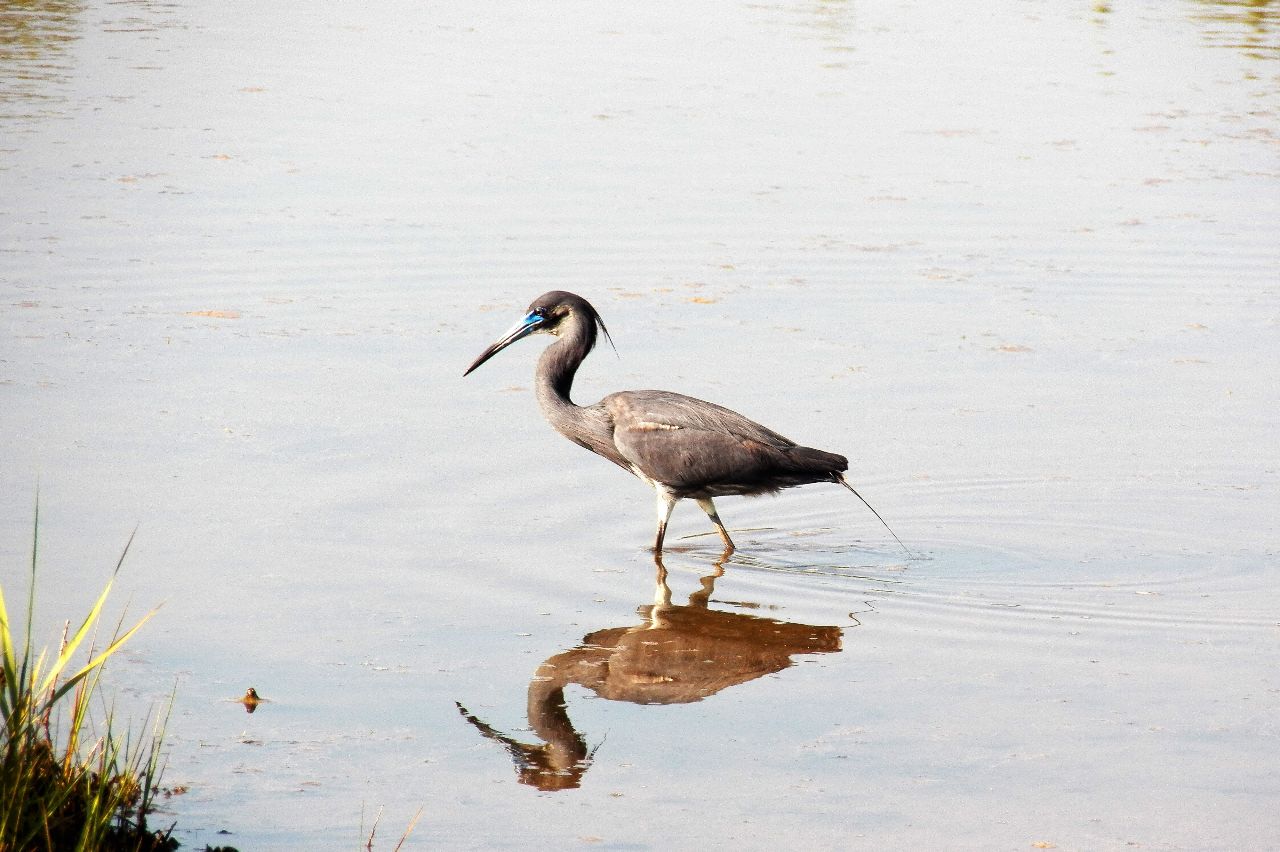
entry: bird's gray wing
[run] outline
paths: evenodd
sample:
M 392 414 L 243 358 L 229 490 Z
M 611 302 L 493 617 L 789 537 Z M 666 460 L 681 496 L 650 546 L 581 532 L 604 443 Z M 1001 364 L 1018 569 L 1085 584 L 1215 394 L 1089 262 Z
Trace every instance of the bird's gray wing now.
M 601 401 L 616 425 L 653 424 L 672 427 L 693 429 L 747 439 L 782 449 L 796 446 L 795 442 L 728 408 L 686 395 L 660 390 L 637 390 L 612 394 Z
M 618 451 L 639 474 L 663 485 L 679 496 L 703 496 L 758 493 L 794 484 L 786 474 L 791 466 L 788 451 L 796 446 L 792 441 L 731 410 L 698 399 L 663 391 L 631 391 L 611 395 L 601 401 L 613 419 L 613 439 Z

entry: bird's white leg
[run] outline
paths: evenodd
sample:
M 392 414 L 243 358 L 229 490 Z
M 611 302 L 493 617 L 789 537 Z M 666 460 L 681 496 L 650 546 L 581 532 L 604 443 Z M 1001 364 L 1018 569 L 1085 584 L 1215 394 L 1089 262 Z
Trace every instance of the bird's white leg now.
M 667 523 L 678 499 L 672 495 L 660 485 L 654 484 L 657 497 L 657 517 L 658 521 L 656 537 L 654 548 L 655 553 L 661 553 L 663 546 Z
M 712 499 L 708 498 L 696 500 L 697 504 L 707 515 L 717 528 L 723 540 L 726 549 L 725 554 L 733 552 L 736 548 L 731 539 L 717 512 Z

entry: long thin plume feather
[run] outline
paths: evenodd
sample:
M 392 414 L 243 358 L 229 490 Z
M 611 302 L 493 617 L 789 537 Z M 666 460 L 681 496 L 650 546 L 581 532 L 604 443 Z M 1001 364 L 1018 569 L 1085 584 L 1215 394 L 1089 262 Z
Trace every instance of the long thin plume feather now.
M 909 558 L 913 558 L 914 554 L 898 537 L 880 515 L 858 491 L 851 485 L 847 481 L 841 474 L 837 476 L 838 481 L 854 494 L 873 513 L 895 540 L 902 548 Z

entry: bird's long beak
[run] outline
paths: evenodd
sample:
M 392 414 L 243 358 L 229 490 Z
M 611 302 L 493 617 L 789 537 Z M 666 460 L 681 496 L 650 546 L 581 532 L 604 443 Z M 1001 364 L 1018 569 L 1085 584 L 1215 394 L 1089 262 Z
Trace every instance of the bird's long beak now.
M 535 314 L 531 312 L 511 328 L 497 341 L 488 347 L 467 369 L 463 375 L 467 375 L 476 369 L 500 351 L 517 341 L 537 331 L 545 323 L 545 317 Z

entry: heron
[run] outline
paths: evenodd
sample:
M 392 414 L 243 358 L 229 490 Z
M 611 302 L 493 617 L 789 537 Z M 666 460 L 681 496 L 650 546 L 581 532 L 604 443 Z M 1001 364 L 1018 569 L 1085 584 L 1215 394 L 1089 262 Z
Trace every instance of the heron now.
M 536 396 L 545 418 L 561 435 L 630 472 L 656 491 L 657 523 L 654 552 L 661 555 L 669 518 L 680 499 L 693 499 L 719 531 L 727 555 L 736 548 L 714 505 L 714 498 L 735 495 L 752 496 L 812 483 L 828 482 L 843 485 L 870 509 L 909 556 L 909 551 L 880 515 L 844 477 L 849 462 L 843 455 L 803 446 L 726 407 L 685 395 L 664 390 L 635 390 L 612 393 L 593 405 L 579 406 L 569 397 L 577 370 L 596 344 L 600 333 L 613 342 L 599 313 L 585 298 L 565 291 L 550 291 L 534 299 L 521 320 L 481 353 L 462 375 L 467 376 L 502 350 L 530 335 L 547 334 L 557 338 L 540 354 L 535 373 Z

